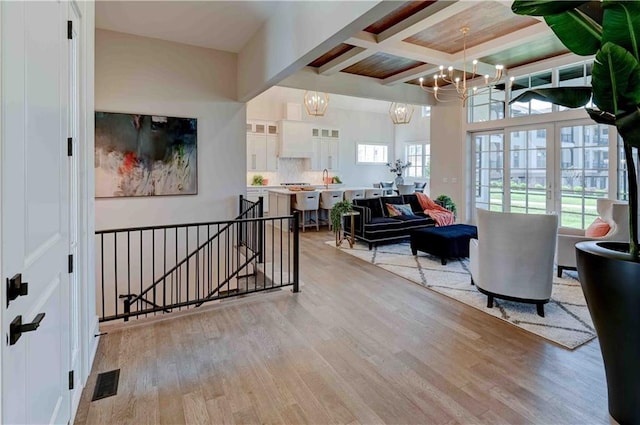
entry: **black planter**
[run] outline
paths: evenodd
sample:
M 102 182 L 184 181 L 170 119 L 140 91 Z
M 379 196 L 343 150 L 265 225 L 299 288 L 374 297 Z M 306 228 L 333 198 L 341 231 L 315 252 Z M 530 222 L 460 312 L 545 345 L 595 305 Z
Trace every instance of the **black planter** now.
M 628 244 L 612 242 L 583 242 L 576 245 L 577 263 L 579 278 L 598 337 L 604 362 L 608 391 L 609 414 L 621 424 L 640 424 L 640 262 L 634 261 L 628 253 Z

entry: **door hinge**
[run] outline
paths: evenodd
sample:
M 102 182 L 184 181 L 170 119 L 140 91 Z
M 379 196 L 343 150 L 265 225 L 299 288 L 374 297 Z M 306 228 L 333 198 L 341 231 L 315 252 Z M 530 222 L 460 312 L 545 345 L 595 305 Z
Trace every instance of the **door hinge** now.
M 67 140 L 68 144 L 68 147 L 67 145 L 68 150 L 67 152 L 68 156 L 72 156 L 73 154 L 73 140 L 70 136 Z
M 72 21 L 68 21 L 67 24 L 67 37 L 69 40 L 73 39 L 73 34 Z
M 72 370 L 70 371 L 69 372 L 69 382 L 68 384 L 69 390 L 73 390 L 74 388 L 74 371 Z
M 68 273 L 73 273 L 74 267 L 74 258 L 73 254 L 69 254 L 68 257 Z

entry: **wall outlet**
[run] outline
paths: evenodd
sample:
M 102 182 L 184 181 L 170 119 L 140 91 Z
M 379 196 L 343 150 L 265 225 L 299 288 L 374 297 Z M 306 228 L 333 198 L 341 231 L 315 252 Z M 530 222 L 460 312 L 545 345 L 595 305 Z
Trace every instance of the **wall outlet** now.
M 444 182 L 442 183 L 448 183 L 448 178 L 444 177 L 443 177 L 442 181 Z
M 451 183 L 457 183 L 457 178 L 453 177 L 452 179 L 451 177 Z

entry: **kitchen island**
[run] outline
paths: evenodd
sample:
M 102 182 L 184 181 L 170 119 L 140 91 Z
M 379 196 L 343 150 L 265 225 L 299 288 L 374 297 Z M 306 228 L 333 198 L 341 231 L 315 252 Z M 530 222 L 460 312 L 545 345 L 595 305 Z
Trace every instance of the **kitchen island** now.
M 276 188 L 274 189 L 269 189 L 268 194 L 270 210 L 270 216 L 286 216 L 292 214 L 295 196 L 298 191 L 292 191 L 286 188 Z M 325 189 L 324 187 L 314 190 L 320 193 L 326 191 L 339 191 L 343 192 L 347 190 L 363 190 L 369 188 L 359 187 L 330 187 L 333 185 L 329 185 L 329 189 Z

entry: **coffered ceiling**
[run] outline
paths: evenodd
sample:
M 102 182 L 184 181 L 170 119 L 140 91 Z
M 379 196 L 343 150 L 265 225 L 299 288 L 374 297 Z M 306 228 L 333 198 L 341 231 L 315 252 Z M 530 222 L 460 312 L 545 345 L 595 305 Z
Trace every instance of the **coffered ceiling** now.
M 451 66 L 460 71 L 465 61 L 461 28 L 469 27 L 466 41 L 467 77 L 472 78 L 469 62 L 473 59 L 479 59 L 477 75 L 494 74 L 496 64 L 503 64 L 508 72 L 517 67 L 568 53 L 545 23 L 535 18 L 515 15 L 510 10 L 512 0 L 438 0 L 416 1 L 396 0 L 351 2 L 318 0 L 265 1 L 121 0 L 101 0 L 96 2 L 96 26 L 100 28 L 238 53 L 240 71 L 239 97 L 250 97 L 274 84 L 299 89 L 317 89 L 333 93 L 385 100 L 428 104 L 434 102 L 433 97 L 416 87 L 420 76 L 431 82 L 440 65 Z M 260 50 L 270 46 L 269 56 Z
M 382 85 L 417 84 L 419 76 L 429 81 L 440 65 L 451 66 L 460 71 L 463 67 L 464 59 L 462 27 L 469 27 L 466 41 L 467 55 L 467 72 L 471 67 L 471 60 L 479 59 L 478 74 L 494 74 L 497 63 L 512 68 L 568 53 L 545 23 L 535 18 L 515 15 L 510 9 L 511 1 L 441 1 L 398 2 L 398 7 L 386 16 L 331 49 L 308 64 L 308 68 L 323 76 L 331 76 L 345 73 L 375 80 Z

